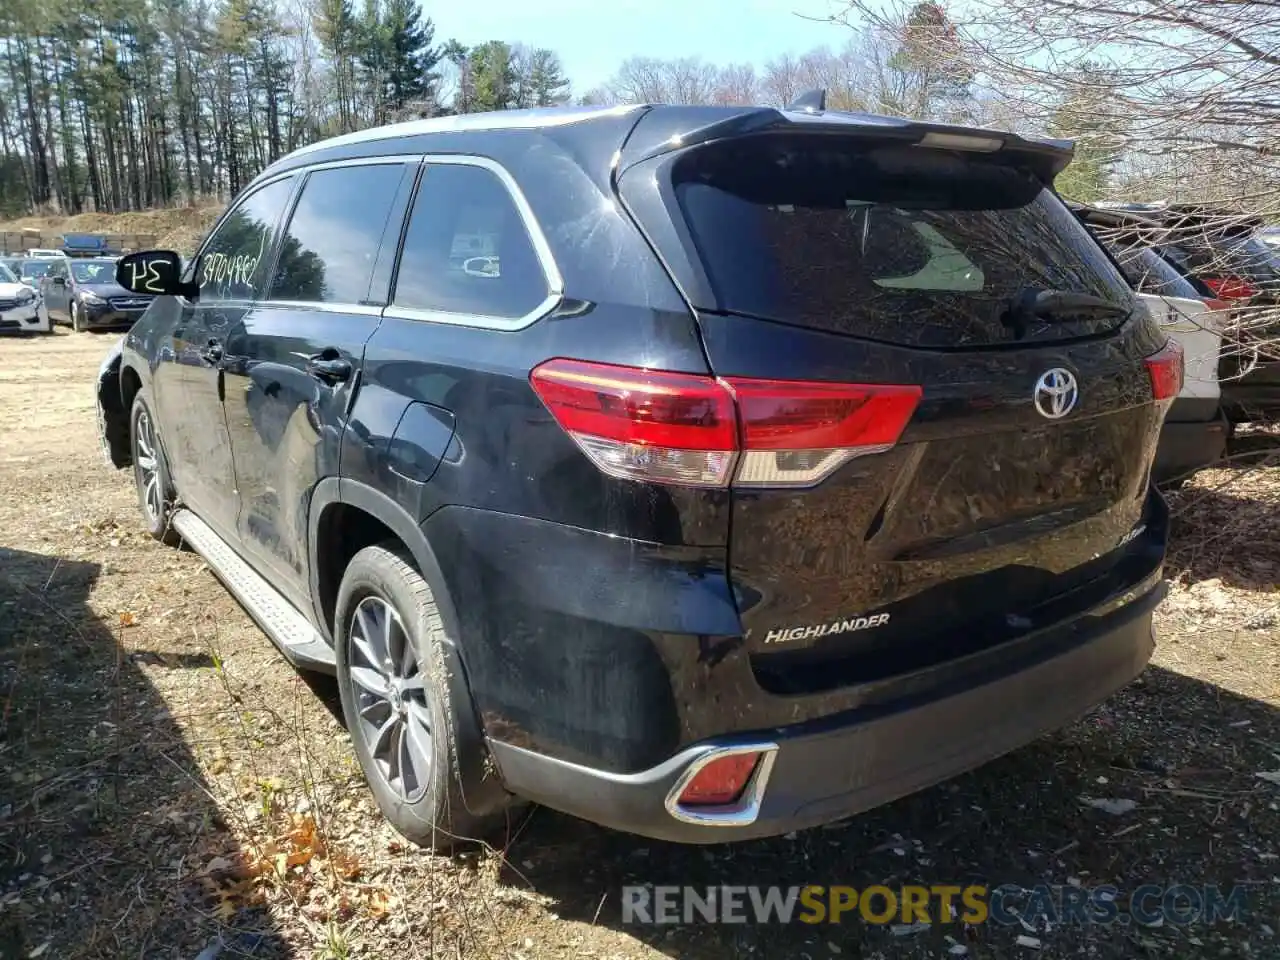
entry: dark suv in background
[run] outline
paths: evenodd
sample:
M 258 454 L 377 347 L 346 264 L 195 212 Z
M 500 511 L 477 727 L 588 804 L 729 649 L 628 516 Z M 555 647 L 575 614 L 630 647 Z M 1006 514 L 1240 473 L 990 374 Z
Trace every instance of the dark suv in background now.
M 59 258 L 40 280 L 40 289 L 53 321 L 67 323 L 76 331 L 95 329 L 117 329 L 131 326 L 151 303 L 153 296 L 129 291 L 116 282 L 116 260 L 112 258 Z
M 1133 213 L 1154 220 L 1162 230 L 1158 243 L 1160 254 L 1209 295 L 1232 305 L 1232 322 L 1227 329 L 1219 371 L 1224 411 L 1232 422 L 1280 422 L 1280 252 L 1259 237 L 1264 220 L 1205 204 L 1133 204 L 1106 204 L 1108 209 Z
M 622 829 L 677 841 L 712 842 L 775 834 L 849 815 L 956 774 L 1068 722 L 1140 673 L 1153 648 L 1151 612 L 1160 598 L 1167 512 L 1148 477 L 1163 418 L 1182 381 L 1181 355 L 1135 298 L 1112 262 L 1048 186 L 1071 157 L 1067 143 L 820 109 L 635 106 L 504 113 L 420 121 L 339 137 L 293 153 L 264 171 L 224 213 L 186 272 L 163 250 L 123 257 L 120 282 L 157 300 L 103 365 L 98 387 L 103 438 L 112 463 L 131 466 L 151 534 L 193 545 L 294 663 L 336 672 L 356 753 L 383 812 L 410 839 L 438 845 L 488 829 L 514 801 L 531 800 Z

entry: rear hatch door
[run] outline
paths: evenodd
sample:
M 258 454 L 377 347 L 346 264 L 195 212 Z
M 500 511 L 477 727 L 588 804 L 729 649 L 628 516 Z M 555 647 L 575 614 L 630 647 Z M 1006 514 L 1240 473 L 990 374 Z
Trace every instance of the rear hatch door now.
M 693 265 L 686 280 L 713 371 L 723 378 L 919 386 L 921 399 L 895 442 L 870 448 L 810 483 L 784 489 L 734 484 L 730 565 L 757 679 L 775 692 L 800 694 L 923 668 L 1037 627 L 1096 602 L 1123 579 L 1125 557 L 1161 548 L 1143 538 L 1149 471 L 1167 403 L 1156 403 L 1145 360 L 1167 341 L 1111 261 L 1036 172 L 999 153 L 933 149 L 806 132 L 726 138 L 624 173 L 619 190 L 670 264 Z M 1015 308 L 1031 291 L 1074 295 L 1044 314 Z M 796 455 L 778 451 L 776 476 L 787 476 Z

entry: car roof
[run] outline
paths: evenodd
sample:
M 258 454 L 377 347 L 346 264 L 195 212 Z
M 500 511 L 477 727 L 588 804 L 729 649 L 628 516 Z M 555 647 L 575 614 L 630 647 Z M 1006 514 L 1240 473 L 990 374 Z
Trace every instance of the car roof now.
M 949 136 L 957 141 L 966 137 L 978 138 L 1000 150 L 1033 158 L 1040 174 L 1051 177 L 1069 164 L 1074 148 L 1070 141 L 1023 137 L 1009 132 L 871 114 L 804 107 L 796 109 L 756 106 L 692 106 L 657 104 L 633 104 L 607 107 L 559 107 L 487 112 L 409 121 L 346 134 L 305 146 L 278 160 L 259 175 L 256 182 L 295 167 L 389 153 L 394 147 L 409 155 L 437 152 L 473 152 L 474 136 L 553 133 L 559 140 L 608 141 L 605 154 L 620 172 L 632 164 L 678 148 L 730 136 L 787 131 L 833 132 L 865 135 L 916 144 L 929 134 Z M 470 145 L 459 151 L 463 135 L 469 135 Z

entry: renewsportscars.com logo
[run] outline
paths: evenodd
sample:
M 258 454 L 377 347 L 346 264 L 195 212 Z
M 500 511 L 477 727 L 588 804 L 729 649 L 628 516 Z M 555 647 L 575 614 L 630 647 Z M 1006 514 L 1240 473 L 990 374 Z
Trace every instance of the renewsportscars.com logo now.
M 1034 887 L 945 884 L 865 887 L 809 885 L 799 886 L 626 886 L 622 888 L 622 921 L 628 924 L 748 923 L 764 924 L 864 922 L 870 924 L 992 924 L 1035 928 L 1036 924 L 1119 925 L 1206 924 L 1241 919 L 1246 909 L 1245 888 L 1211 885 L 1142 885 L 1126 895 L 1110 884 L 1092 887 L 1040 885 Z

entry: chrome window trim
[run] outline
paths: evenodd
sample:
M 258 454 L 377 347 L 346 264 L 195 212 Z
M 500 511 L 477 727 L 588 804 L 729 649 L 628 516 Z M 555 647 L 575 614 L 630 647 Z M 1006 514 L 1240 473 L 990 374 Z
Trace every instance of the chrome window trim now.
M 255 301 L 252 305 L 253 309 L 266 308 L 276 308 L 348 314 L 355 314 L 374 317 L 381 316 L 384 308 L 378 305 L 338 302 L 279 300 Z
M 373 155 L 318 162 L 311 164 L 292 168 L 290 172 L 300 172 L 308 174 L 329 169 L 348 167 L 379 165 L 408 164 L 419 164 L 423 158 L 423 154 L 396 154 L 394 155 Z
M 410 176 L 416 177 L 416 167 L 421 165 L 422 156 L 417 153 L 396 155 L 359 157 L 318 163 L 295 169 L 299 174 L 299 184 L 291 198 L 281 230 L 287 232 L 314 173 L 335 169 L 369 166 L 399 166 L 407 168 Z M 253 302 L 257 306 L 279 305 L 297 309 L 315 309 L 320 311 L 381 316 L 383 304 L 374 305 L 352 302 L 319 302 L 271 299 L 269 295 L 274 282 L 274 274 L 279 265 L 279 250 L 277 249 L 271 265 L 272 276 L 267 285 L 264 297 Z
M 297 177 L 304 190 L 307 176 L 314 171 L 355 166 L 402 164 L 430 164 L 472 166 L 487 170 L 499 179 L 514 204 L 541 266 L 548 291 L 547 296 L 526 314 L 515 318 L 414 308 L 390 303 L 384 307 L 361 304 L 348 304 L 258 299 L 218 300 L 209 304 L 202 300 L 188 305 L 233 308 L 279 307 L 365 315 L 509 332 L 525 329 L 552 312 L 564 299 L 564 282 L 545 235 L 527 199 L 512 175 L 497 161 L 482 156 L 455 154 L 397 154 L 348 158 L 298 166 L 266 178 L 228 208 L 217 221 L 191 263 L 195 265 L 227 216 L 249 197 L 268 185 L 289 177 Z M 412 204 L 406 214 L 411 218 L 413 210 Z M 293 205 L 292 199 L 288 209 L 291 217 Z
M 526 314 L 515 318 L 478 314 L 465 314 L 409 307 L 396 304 L 393 290 L 392 299 L 383 312 L 384 317 L 512 332 L 526 328 L 548 314 L 563 300 L 564 282 L 547 240 L 526 198 L 512 175 L 499 163 L 487 157 L 449 154 L 428 154 L 421 157 L 424 165 L 450 165 L 479 167 L 495 175 L 502 184 L 514 204 L 542 268 L 548 291 L 547 296 Z M 412 205 L 408 212 L 410 223 L 414 211 Z M 402 265 L 403 247 L 399 252 Z M 428 169 L 424 176 L 431 176 Z
M 665 809 L 674 819 L 687 823 L 705 826 L 748 826 L 756 821 L 760 813 L 765 793 L 778 753 L 778 744 L 771 742 L 763 742 L 710 749 L 691 763 L 676 781 L 665 799 Z M 751 753 L 761 754 L 751 778 L 737 801 L 730 805 L 693 808 L 680 806 L 679 796 L 697 774 L 711 762 L 731 756 Z

